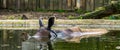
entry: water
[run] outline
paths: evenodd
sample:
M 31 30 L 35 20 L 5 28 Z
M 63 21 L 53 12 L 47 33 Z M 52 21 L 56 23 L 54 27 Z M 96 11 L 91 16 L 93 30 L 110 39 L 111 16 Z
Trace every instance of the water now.
M 112 32 L 105 35 L 103 35 L 100 37 L 96 37 L 86 38 L 82 39 L 80 43 L 72 43 L 60 42 L 56 43 L 55 46 L 56 50 L 120 50 L 120 31 L 115 31 L 113 32 L 112 30 Z
M 120 50 L 120 31 L 111 31 L 110 33 L 103 35 L 99 37 L 97 37 L 85 38 L 80 41 L 80 43 L 75 43 L 61 42 L 56 42 L 54 45 L 55 50 Z M 35 30 L 14 30 L 16 31 L 12 30 L 0 30 L 0 50 L 22 50 L 22 41 L 20 35 L 22 32 L 26 32 L 32 35 L 37 31 Z M 38 49 L 34 49 L 32 50 L 36 50 Z

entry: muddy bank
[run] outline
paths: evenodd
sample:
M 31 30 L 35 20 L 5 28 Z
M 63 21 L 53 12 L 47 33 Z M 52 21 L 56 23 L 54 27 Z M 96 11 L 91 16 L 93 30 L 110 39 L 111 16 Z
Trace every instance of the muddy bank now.
M 25 16 L 29 19 L 39 19 L 37 18 L 42 17 L 46 19 L 52 16 L 54 16 L 58 19 L 68 19 L 69 16 L 78 16 L 80 15 L 74 12 L 61 12 L 63 13 L 55 12 L 9 12 L 1 11 L 0 14 L 0 19 L 22 19 L 20 18 L 24 15 L 27 15 Z

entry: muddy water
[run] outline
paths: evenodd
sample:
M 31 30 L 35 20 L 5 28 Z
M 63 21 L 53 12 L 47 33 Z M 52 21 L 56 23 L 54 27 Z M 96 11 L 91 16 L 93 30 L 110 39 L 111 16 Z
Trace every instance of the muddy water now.
M 86 38 L 82 39 L 80 43 L 74 43 L 60 42 L 56 43 L 55 46 L 56 50 L 120 50 L 120 31 L 111 31 L 111 32 L 105 35 L 99 36 L 101 37 L 96 37 Z
M 56 42 L 54 45 L 55 50 L 120 50 L 120 31 L 112 31 L 107 34 L 97 37 L 85 38 L 80 41 L 80 43 L 75 43 L 61 42 Z M 22 41 L 20 35 L 22 32 L 26 32 L 32 35 L 37 31 L 35 30 L 0 30 L 0 50 L 22 50 Z M 33 49 L 36 50 L 38 49 Z

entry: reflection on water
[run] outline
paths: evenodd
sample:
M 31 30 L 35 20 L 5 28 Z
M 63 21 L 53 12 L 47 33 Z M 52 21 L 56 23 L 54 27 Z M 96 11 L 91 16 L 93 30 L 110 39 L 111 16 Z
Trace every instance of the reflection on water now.
M 111 32 L 105 35 L 100 36 L 102 37 L 97 37 L 85 38 L 80 41 L 80 43 L 74 43 L 60 42 L 55 43 L 54 46 L 55 50 L 120 50 L 120 31 L 111 31 Z M 20 37 L 20 33 L 25 32 L 26 32 L 32 35 L 37 31 L 35 30 L 14 30 L 16 31 L 10 30 L 3 30 L 5 31 L 1 30 L 0 31 L 0 50 L 22 50 L 22 46 L 21 48 L 22 42 L 20 38 L 22 37 Z
M 63 42 L 59 42 L 55 44 L 55 49 L 58 50 L 118 50 L 116 49 L 120 50 L 120 31 L 111 31 L 111 32 L 107 34 L 100 37 L 94 37 L 82 39 L 80 43 L 71 43 Z

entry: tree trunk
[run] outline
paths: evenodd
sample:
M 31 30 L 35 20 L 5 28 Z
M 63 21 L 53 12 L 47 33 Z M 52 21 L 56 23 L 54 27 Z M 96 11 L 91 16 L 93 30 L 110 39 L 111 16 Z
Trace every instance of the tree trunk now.
M 6 8 L 6 0 L 3 0 L 3 8 Z

